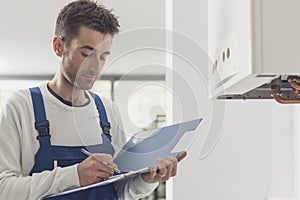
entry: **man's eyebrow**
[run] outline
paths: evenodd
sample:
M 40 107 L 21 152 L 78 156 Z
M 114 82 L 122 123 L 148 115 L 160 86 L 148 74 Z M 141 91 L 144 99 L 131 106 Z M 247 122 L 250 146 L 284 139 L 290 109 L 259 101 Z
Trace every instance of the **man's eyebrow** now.
M 103 54 L 110 55 L 110 52 L 106 51 L 106 52 L 101 53 Z
M 86 45 L 79 47 L 79 49 L 88 49 L 92 51 L 95 50 L 92 46 Z M 105 54 L 110 55 L 110 52 L 108 51 L 102 53 Z
M 84 45 L 84 46 L 79 47 L 79 49 L 85 49 L 94 50 L 94 48 L 93 47 L 88 45 Z

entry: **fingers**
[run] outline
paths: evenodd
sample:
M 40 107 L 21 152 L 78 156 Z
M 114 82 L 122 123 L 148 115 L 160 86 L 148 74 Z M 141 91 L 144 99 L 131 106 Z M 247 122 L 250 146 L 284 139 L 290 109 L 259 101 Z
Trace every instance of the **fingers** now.
M 170 160 L 166 159 L 162 159 L 158 158 L 157 160 L 159 164 L 158 169 L 159 167 L 159 170 L 157 174 L 159 176 L 163 178 L 170 175 L 169 170 L 170 172 L 170 168 L 172 168 L 172 163 L 168 161 Z
M 142 175 L 142 177 L 145 182 L 152 183 L 161 181 L 165 181 L 169 179 L 171 177 L 175 176 L 177 172 L 177 160 L 175 157 L 171 157 L 171 156 L 164 159 L 158 158 L 157 157 L 158 167 L 151 167 L 151 168 L 150 172 Z
M 112 163 L 110 164 L 102 162 L 99 162 L 99 160 L 95 158 L 93 157 L 95 156 L 89 156 L 90 160 L 89 165 L 90 163 L 90 168 L 94 169 L 96 171 L 102 172 L 106 173 L 110 175 L 113 175 L 114 171 L 113 165 Z
M 178 160 L 174 157 L 169 157 L 167 158 L 171 161 L 169 162 L 172 162 L 172 168 L 170 172 L 170 176 L 172 177 L 176 175 L 177 173 L 177 168 Z
M 171 177 L 175 176 L 177 173 L 177 159 L 175 157 L 171 157 L 171 156 L 164 159 L 158 159 L 159 166 L 159 170 L 158 174 L 161 178 L 163 180 L 167 180 Z
M 158 169 L 159 169 L 156 176 L 158 176 L 158 178 L 160 177 L 162 178 L 168 175 L 168 166 L 169 166 L 172 164 L 170 163 L 166 160 L 164 158 L 164 160 L 160 158 L 157 158 L 158 165 Z
M 157 174 L 157 168 L 156 166 L 152 166 L 149 173 L 143 174 L 142 176 L 144 180 L 145 181 L 149 183 L 153 183 L 157 181 L 156 180 L 155 178 Z
M 86 177 L 85 178 L 88 183 L 87 183 L 83 185 L 80 186 L 83 186 L 96 183 L 101 182 L 107 180 L 110 176 L 111 175 L 107 173 L 102 171 L 91 171 L 91 173 Z
M 81 186 L 84 186 L 99 182 L 106 180 L 111 176 L 112 176 L 114 172 L 114 168 L 113 167 L 117 166 L 112 162 L 112 158 L 108 157 L 104 155 L 97 155 L 97 159 L 93 156 L 96 154 L 93 154 L 86 159 L 80 163 L 78 164 L 77 169 Z M 110 161 L 111 158 L 111 163 L 107 164 L 102 163 L 98 159 L 100 158 L 108 158 L 104 161 Z
M 118 167 L 113 161 L 113 157 L 109 154 L 96 153 L 91 155 L 97 160 L 112 167 L 112 168 L 116 168 Z

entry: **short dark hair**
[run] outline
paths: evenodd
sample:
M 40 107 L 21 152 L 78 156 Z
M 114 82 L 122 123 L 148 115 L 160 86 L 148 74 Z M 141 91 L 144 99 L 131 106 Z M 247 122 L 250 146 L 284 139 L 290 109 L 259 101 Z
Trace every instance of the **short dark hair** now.
M 55 32 L 56 36 L 61 37 L 65 42 L 68 47 L 71 40 L 76 37 L 81 26 L 85 26 L 89 28 L 100 32 L 104 34 L 109 34 L 113 36 L 119 32 L 119 28 L 120 26 L 117 18 L 113 13 L 112 15 L 112 10 L 110 10 L 105 7 L 97 2 L 89 0 L 77 0 L 66 5 L 62 9 L 58 15 L 56 23 Z

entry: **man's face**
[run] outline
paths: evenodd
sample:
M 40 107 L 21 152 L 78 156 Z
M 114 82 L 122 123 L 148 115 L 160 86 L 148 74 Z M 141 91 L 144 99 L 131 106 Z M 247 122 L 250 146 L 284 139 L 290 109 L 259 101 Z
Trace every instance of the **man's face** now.
M 62 61 L 61 72 L 65 79 L 72 85 L 80 89 L 89 90 L 93 85 L 105 63 L 105 61 L 110 52 L 112 37 L 111 35 L 105 35 L 97 31 L 90 29 L 86 27 L 80 27 L 78 36 L 71 40 L 70 44 L 68 48 L 64 48 L 62 57 Z

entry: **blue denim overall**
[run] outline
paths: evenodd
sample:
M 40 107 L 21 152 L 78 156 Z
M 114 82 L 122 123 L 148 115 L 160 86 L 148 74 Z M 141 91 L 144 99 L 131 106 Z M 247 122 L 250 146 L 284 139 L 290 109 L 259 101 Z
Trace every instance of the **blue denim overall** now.
M 113 155 L 114 149 L 111 144 L 110 125 L 108 121 L 105 109 L 103 104 L 99 96 L 95 94 L 90 92 L 96 104 L 100 119 L 100 125 L 103 131 L 102 136 L 103 143 L 98 145 L 88 146 L 56 146 L 51 144 L 50 138 L 49 121 L 47 120 L 44 105 L 43 98 L 39 87 L 31 88 L 30 89 L 33 105 L 35 120 L 35 127 L 39 134 L 37 137 L 40 147 L 35 156 L 35 163 L 29 175 L 32 175 L 32 173 L 37 173 L 41 172 L 45 170 L 53 170 L 55 160 L 57 162 L 57 166 L 64 167 L 72 165 L 82 161 L 87 157 L 81 151 L 82 148 L 87 149 L 93 153 L 105 153 Z M 49 200 L 64 200 L 68 199 L 85 200 L 117 200 L 118 198 L 112 184 L 108 185 L 92 188 L 86 190 L 64 195 L 59 196 L 55 197 L 49 197 L 43 198 Z

